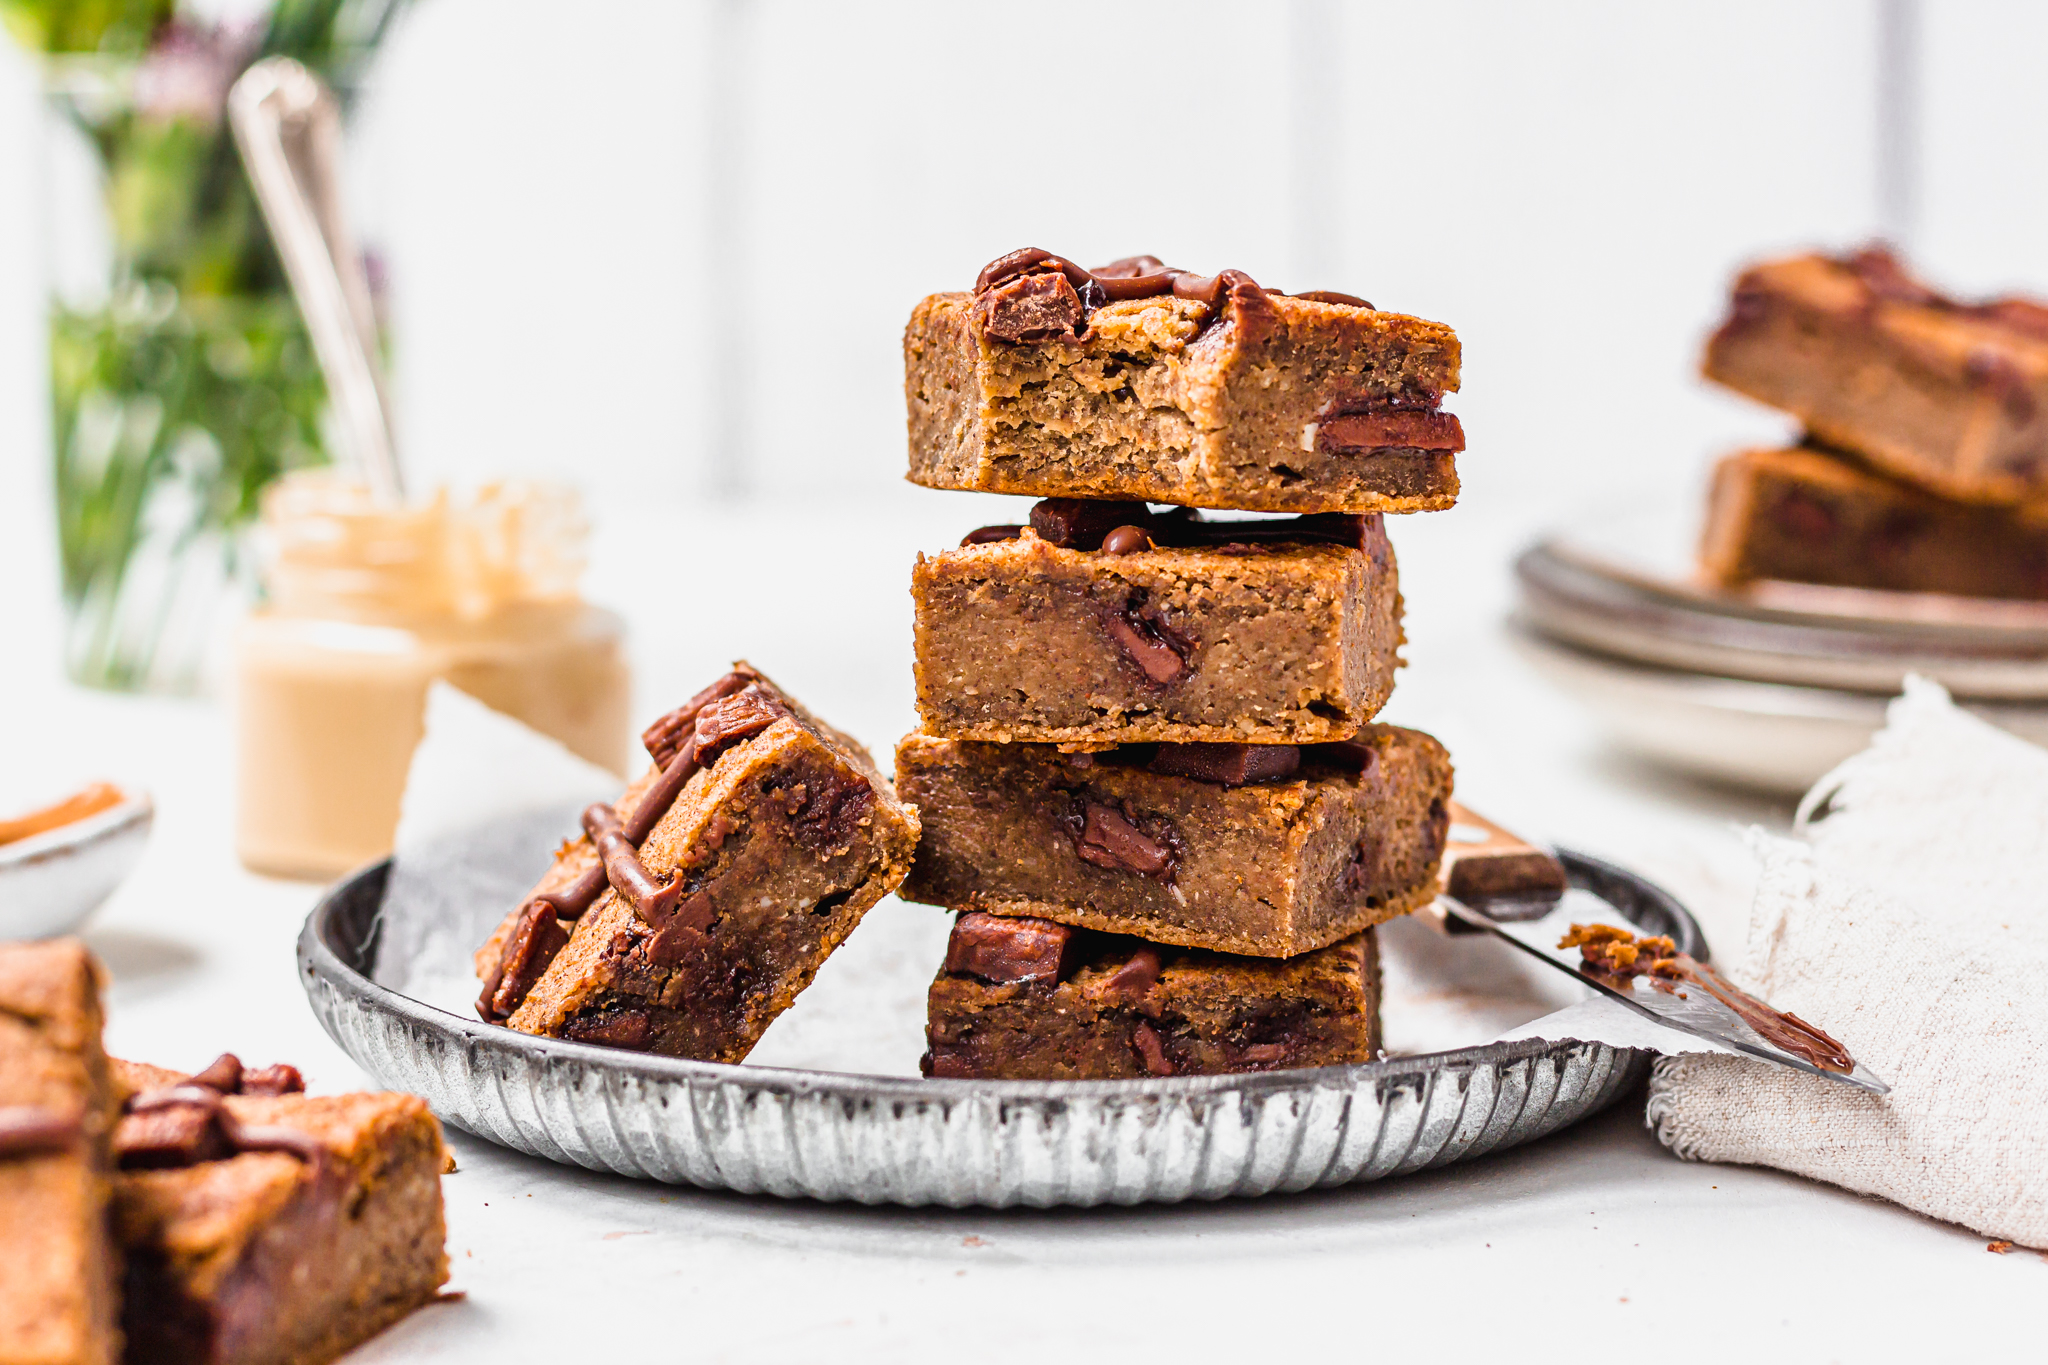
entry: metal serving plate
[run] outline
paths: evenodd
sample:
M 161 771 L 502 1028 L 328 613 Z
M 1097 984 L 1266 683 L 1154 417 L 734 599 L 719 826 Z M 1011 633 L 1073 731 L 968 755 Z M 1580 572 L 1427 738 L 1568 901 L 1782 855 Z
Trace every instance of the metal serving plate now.
M 1525 629 L 1575 648 L 1651 667 L 1780 684 L 1894 695 L 1909 672 L 1933 677 L 1960 698 L 2033 704 L 2048 700 L 2048 603 L 1975 599 L 1771 582 L 1736 591 L 1715 590 L 1619 561 L 1620 556 L 1555 537 L 1524 550 L 1513 565 L 1521 593 L 1515 620 Z
M 628 1176 L 754 1193 L 917 1206 L 1088 1206 L 1288 1192 L 1394 1176 L 1472 1158 L 1552 1133 L 1608 1106 L 1644 1075 L 1650 1054 L 1595 1043 L 1523 1040 L 1349 1066 L 1241 1075 L 1099 1082 L 931 1081 L 678 1060 L 525 1035 L 428 1006 L 373 982 L 389 861 L 362 869 L 331 889 L 314 909 L 299 938 L 298 957 L 310 1003 L 330 1036 L 384 1086 L 423 1095 L 442 1118 L 478 1136 L 540 1157 Z M 1582 855 L 1560 850 L 1573 885 L 1592 892 L 1646 932 L 1669 934 L 1698 959 L 1708 951 L 1695 922 L 1671 897 L 1631 873 Z

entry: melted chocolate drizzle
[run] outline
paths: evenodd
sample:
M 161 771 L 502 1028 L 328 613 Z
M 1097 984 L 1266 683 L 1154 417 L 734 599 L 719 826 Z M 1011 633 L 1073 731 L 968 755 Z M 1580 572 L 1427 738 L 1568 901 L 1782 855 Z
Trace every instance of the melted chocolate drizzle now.
M 582 813 L 581 826 L 598 853 L 598 861 L 564 886 L 531 897 L 495 968 L 487 975 L 475 1008 L 486 1022 L 501 1023 L 516 1010 L 570 938 L 557 921 L 581 919 L 608 886 L 626 900 L 641 921 L 658 932 L 670 926 L 684 889 L 679 877 L 659 883 L 641 860 L 638 849 L 674 804 L 691 777 L 714 762 L 727 749 L 791 714 L 788 704 L 750 672 L 734 670 L 649 726 L 641 740 L 661 770 L 624 821 L 610 804 L 593 804 Z
M 1205 549 L 1240 552 L 1291 544 L 1331 544 L 1381 554 L 1389 552 L 1382 514 L 1319 513 L 1251 520 L 1208 521 L 1200 511 L 1179 506 L 1155 513 L 1145 502 L 1050 497 L 1033 505 L 1029 527 L 1040 540 L 1062 548 L 1122 555 L 1149 549 Z M 1003 542 L 1021 537 L 1024 525 L 989 525 L 970 532 L 961 542 L 962 547 Z
M 0 1106 L 0 1161 L 53 1154 L 68 1150 L 84 1136 L 83 1116 L 76 1112 L 65 1112 L 43 1106 Z
M 174 1085 L 138 1093 L 127 1100 L 112 1142 L 117 1163 L 123 1169 L 163 1169 L 189 1166 L 251 1152 L 280 1152 L 300 1158 L 318 1174 L 324 1167 L 326 1149 L 313 1135 L 293 1128 L 240 1123 L 224 1103 L 228 1094 L 275 1096 L 304 1090 L 303 1081 L 297 1068 L 282 1064 L 247 1072 L 234 1054 L 223 1054 L 207 1067 Z
M 1076 340 L 1087 331 L 1088 315 L 1106 303 L 1170 295 L 1203 303 L 1210 312 L 1203 330 L 1228 317 L 1247 335 L 1264 336 L 1281 325 L 1268 296 L 1286 296 L 1283 291 L 1264 288 L 1243 271 L 1226 269 L 1208 277 L 1175 268 L 1150 255 L 1127 257 L 1092 271 L 1038 248 L 1023 248 L 1001 256 L 983 268 L 974 285 L 977 312 L 984 334 L 1003 341 L 1043 341 L 1059 335 Z M 1331 291 L 1313 291 L 1296 296 L 1324 303 L 1373 308 L 1367 300 Z M 1062 285 L 1040 284 L 1032 276 L 1062 276 Z

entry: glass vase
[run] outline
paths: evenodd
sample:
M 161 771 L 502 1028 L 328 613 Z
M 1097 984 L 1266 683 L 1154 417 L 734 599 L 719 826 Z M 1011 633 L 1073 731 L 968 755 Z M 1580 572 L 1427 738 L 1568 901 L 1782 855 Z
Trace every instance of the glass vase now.
M 46 92 L 48 236 L 52 285 L 49 330 L 54 476 L 70 675 L 82 683 L 113 688 L 195 691 L 223 657 L 229 605 L 248 585 L 242 542 L 265 488 L 286 470 L 327 462 L 325 384 L 234 146 L 224 111 L 231 83 L 258 58 L 286 55 L 305 64 L 336 90 L 344 106 L 406 0 L 278 0 L 232 21 L 207 17 L 216 7 L 189 0 L 0 0 L 0 25 L 41 60 Z
M 227 85 L 246 62 L 246 50 L 218 29 L 166 34 L 137 58 L 54 56 L 45 61 L 52 294 L 49 317 L 53 476 L 64 596 L 66 668 L 77 682 L 100 687 L 175 692 L 200 690 L 217 664 L 229 608 L 245 590 L 242 541 L 264 487 L 284 470 L 325 461 L 325 384 L 241 170 L 222 112 Z

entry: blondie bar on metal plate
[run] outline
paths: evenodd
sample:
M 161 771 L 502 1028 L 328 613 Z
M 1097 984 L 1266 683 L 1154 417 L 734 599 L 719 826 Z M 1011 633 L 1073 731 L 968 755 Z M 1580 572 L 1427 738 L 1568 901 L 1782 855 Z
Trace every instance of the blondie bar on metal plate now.
M 642 737 L 654 765 L 615 805 L 594 805 L 582 815 L 583 834 L 564 843 L 551 870 L 477 954 L 481 1015 L 523 1032 L 703 1060 L 739 1062 L 876 902 L 901 882 L 918 838 L 918 820 L 856 742 L 819 721 L 745 663 L 657 723 Z

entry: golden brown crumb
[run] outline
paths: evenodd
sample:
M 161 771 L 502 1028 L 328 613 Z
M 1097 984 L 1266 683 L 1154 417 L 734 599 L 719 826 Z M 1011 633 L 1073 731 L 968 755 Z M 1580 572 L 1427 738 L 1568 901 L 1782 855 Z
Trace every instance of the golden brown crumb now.
M 1584 964 L 1606 975 L 1625 977 L 1643 974 L 1672 979 L 1682 976 L 1682 968 L 1674 941 L 1666 935 L 1638 936 L 1615 926 L 1574 924 L 1558 944 L 1559 948 L 1580 947 Z
M 1998 1254 L 2005 1254 L 2014 1249 L 2014 1243 L 2008 1240 L 1994 1240 L 1987 1244 L 1987 1251 Z

